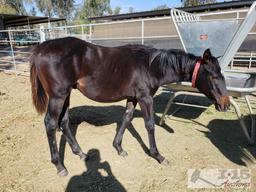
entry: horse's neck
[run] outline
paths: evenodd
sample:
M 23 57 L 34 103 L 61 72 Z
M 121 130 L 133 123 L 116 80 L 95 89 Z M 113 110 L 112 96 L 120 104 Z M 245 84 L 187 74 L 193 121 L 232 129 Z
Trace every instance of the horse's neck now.
M 191 56 L 184 55 L 189 58 L 185 58 L 187 59 L 181 58 L 177 58 L 178 63 L 172 63 L 172 65 L 170 65 L 170 68 L 164 78 L 162 79 L 161 84 L 162 85 L 175 82 L 187 81 L 191 81 L 192 80 L 192 76 L 196 62 L 198 59 L 198 57 L 189 55 Z M 177 66 L 172 66 L 175 65 Z

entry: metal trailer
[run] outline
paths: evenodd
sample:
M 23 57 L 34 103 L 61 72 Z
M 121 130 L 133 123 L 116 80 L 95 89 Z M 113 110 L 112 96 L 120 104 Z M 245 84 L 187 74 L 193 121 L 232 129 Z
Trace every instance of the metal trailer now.
M 248 97 L 251 93 L 256 91 L 256 73 L 237 71 L 239 72 L 227 70 L 228 65 L 236 53 L 249 32 L 252 28 L 256 21 L 256 0 L 250 8 L 244 20 L 235 19 L 203 20 L 201 19 L 200 15 L 188 13 L 180 10 L 174 9 L 171 10 L 171 15 L 181 42 L 185 51 L 197 55 L 202 55 L 205 49 L 210 48 L 212 53 L 217 57 L 219 56 L 219 62 L 226 81 L 228 93 L 230 97 L 231 105 L 234 107 L 241 126 L 246 137 L 250 144 L 254 144 L 256 140 L 256 136 L 255 121 L 252 115 L 253 111 Z M 191 86 L 191 82 L 183 82 L 179 83 L 174 83 L 166 85 L 167 88 L 173 91 L 168 102 L 160 121 L 160 124 L 162 124 L 169 109 L 175 98 L 179 95 L 200 95 L 199 91 Z M 243 97 L 246 101 L 251 119 L 251 127 L 246 127 L 245 121 L 238 105 L 235 101 L 233 97 Z

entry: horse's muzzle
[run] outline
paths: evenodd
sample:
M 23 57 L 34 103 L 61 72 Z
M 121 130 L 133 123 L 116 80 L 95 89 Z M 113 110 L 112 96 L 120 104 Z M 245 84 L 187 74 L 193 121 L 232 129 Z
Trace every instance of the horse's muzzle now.
M 219 101 L 215 103 L 215 106 L 216 110 L 220 111 L 224 111 L 223 112 L 228 110 L 230 107 L 230 100 L 228 96 L 222 96 Z

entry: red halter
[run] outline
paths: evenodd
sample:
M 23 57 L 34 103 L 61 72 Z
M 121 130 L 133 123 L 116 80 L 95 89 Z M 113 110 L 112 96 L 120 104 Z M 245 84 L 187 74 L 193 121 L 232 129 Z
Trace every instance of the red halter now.
M 198 73 L 200 66 L 202 63 L 202 59 L 200 59 L 202 58 L 198 59 L 196 65 L 195 65 L 192 77 L 192 87 L 196 88 L 194 87 L 197 87 L 195 85 Z

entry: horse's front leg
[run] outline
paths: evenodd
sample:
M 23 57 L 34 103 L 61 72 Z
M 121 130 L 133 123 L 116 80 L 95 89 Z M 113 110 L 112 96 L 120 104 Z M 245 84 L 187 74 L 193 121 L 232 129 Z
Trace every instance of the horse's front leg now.
M 117 151 L 119 155 L 123 156 L 127 156 L 127 152 L 123 150 L 122 145 L 123 134 L 124 134 L 126 128 L 131 121 L 133 117 L 133 113 L 135 109 L 137 102 L 137 100 L 136 99 L 132 100 L 127 100 L 125 115 L 124 113 L 122 123 L 121 125 L 115 136 L 113 144 Z
M 145 96 L 147 97 L 143 97 L 138 100 L 143 116 L 145 122 L 145 126 L 147 130 L 149 139 L 150 151 L 150 155 L 154 158 L 160 163 L 165 165 L 169 164 L 168 160 L 159 153 L 156 145 L 155 136 L 155 126 L 154 119 L 153 102 L 153 98 L 150 96 Z

